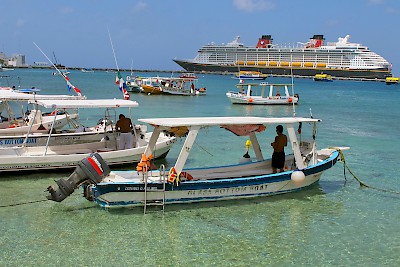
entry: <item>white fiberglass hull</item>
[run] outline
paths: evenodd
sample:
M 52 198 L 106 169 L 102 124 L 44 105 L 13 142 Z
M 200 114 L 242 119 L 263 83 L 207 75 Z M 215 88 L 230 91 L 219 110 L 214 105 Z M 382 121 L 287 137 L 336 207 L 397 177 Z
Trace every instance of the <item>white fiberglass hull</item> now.
M 72 120 L 78 118 L 78 114 L 63 114 L 61 115 L 57 115 L 55 122 L 54 120 L 54 116 L 43 116 L 40 123 L 35 123 L 31 126 L 27 123 L 10 124 L 8 121 L 0 123 L 0 136 L 7 135 L 19 135 L 28 133 L 30 128 L 31 133 L 37 132 L 42 133 L 49 133 L 52 127 L 54 121 L 54 129 L 61 129 L 66 125 Z
M 0 171 L 38 170 L 48 169 L 71 168 L 75 167 L 78 162 L 87 157 L 92 153 L 97 152 L 101 155 L 108 165 L 113 165 L 131 163 L 140 161 L 142 153 L 145 151 L 146 145 L 141 145 L 135 148 L 122 150 L 117 150 L 115 142 L 104 141 L 94 142 L 79 144 L 56 146 L 49 146 L 46 151 L 46 146 L 24 147 L 13 147 L 0 149 Z M 175 141 L 175 138 L 162 135 L 157 141 L 156 146 L 155 158 L 165 157 L 168 152 Z
M 262 97 L 260 96 L 249 96 L 238 93 L 231 92 L 227 92 L 226 95 L 230 101 L 234 104 L 260 105 L 284 105 L 297 104 L 298 102 L 298 97 L 292 96 L 287 97 L 287 96 Z

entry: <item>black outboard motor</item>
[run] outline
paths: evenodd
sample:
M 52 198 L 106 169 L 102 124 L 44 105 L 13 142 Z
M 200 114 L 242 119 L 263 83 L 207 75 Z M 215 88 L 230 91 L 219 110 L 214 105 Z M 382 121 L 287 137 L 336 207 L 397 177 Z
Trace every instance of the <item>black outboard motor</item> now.
M 56 181 L 58 188 L 50 186 L 46 189 L 51 193 L 47 197 L 47 199 L 59 202 L 63 201 L 67 197 L 72 194 L 77 187 L 86 181 L 93 184 L 97 184 L 110 174 L 110 169 L 101 156 L 97 153 L 93 153 L 88 157 L 79 162 L 74 172 L 70 176 L 67 180 L 63 179 Z

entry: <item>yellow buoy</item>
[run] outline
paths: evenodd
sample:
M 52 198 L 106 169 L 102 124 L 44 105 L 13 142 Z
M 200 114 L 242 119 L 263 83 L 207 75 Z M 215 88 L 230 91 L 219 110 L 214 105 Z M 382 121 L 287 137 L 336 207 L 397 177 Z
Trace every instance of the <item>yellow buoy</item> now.
M 250 140 L 246 140 L 246 141 L 245 145 L 247 150 L 249 149 L 251 145 L 251 141 Z

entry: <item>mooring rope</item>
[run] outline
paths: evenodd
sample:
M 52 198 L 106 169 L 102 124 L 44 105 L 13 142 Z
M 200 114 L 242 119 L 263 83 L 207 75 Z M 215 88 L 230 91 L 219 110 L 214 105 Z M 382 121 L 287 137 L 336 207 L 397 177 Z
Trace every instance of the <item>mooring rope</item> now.
M 41 202 L 48 201 L 48 199 L 43 199 L 41 200 L 31 201 L 18 203 L 6 205 L 0 205 L 0 208 L 10 207 L 17 206 L 21 205 L 30 204 Z
M 383 192 L 396 194 L 400 194 L 400 192 L 392 190 L 380 188 L 368 185 L 362 181 L 352 172 L 350 168 L 346 162 L 344 154 L 341 149 L 336 148 L 332 148 L 338 151 L 340 156 L 340 161 L 343 162 L 344 170 L 344 175 L 346 180 L 347 180 L 346 175 L 346 168 L 353 177 L 360 185 L 362 187 L 364 187 L 377 190 Z

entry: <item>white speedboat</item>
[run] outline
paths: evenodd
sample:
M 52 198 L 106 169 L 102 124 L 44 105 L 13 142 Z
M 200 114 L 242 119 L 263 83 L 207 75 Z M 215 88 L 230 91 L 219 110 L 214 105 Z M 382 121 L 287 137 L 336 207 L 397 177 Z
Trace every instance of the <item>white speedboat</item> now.
M 289 88 L 293 88 L 293 84 L 271 84 L 264 82 L 259 83 L 240 83 L 236 86 L 241 90 L 237 92 L 230 91 L 225 94 L 233 104 L 262 105 L 278 105 L 297 104 L 299 100 L 298 94 L 290 94 Z
M 94 154 L 80 163 L 75 171 L 68 180 L 60 179 L 56 185 L 48 188 L 50 194 L 48 198 L 55 201 L 62 201 L 80 185 L 85 184 L 85 194 L 88 199 L 92 199 L 103 207 L 138 206 L 161 205 L 176 203 L 187 203 L 259 197 L 292 192 L 305 188 L 319 181 L 323 172 L 333 167 L 338 159 L 339 153 L 335 148 L 317 150 L 316 141 L 316 124 L 321 120 L 310 118 L 291 117 L 281 118 L 249 117 L 191 117 L 187 118 L 172 118 L 138 119 L 155 127 L 149 142 L 135 171 L 111 171 L 98 155 Z M 248 148 L 242 160 L 231 165 L 219 166 L 212 166 L 212 162 L 205 162 L 202 168 L 189 168 L 185 166 L 190 156 L 198 134 L 209 132 L 208 127 L 217 127 L 221 134 L 231 133 L 251 140 L 246 142 L 246 146 L 252 146 L 255 157 L 250 157 Z M 287 128 L 290 152 L 286 154 L 284 172 L 273 173 L 270 159 L 265 159 L 257 135 L 261 135 L 267 127 L 271 129 L 268 138 L 273 140 L 275 133 L 273 125 L 282 124 Z M 186 136 L 182 149 L 174 165 L 168 168 L 161 166 L 159 170 L 151 170 L 151 161 L 155 152 L 153 148 L 158 137 L 163 131 Z M 309 133 L 311 137 L 308 142 L 298 129 L 303 124 L 311 125 L 312 129 Z M 82 173 L 93 173 L 92 168 L 99 170 L 94 177 Z M 64 190 L 64 184 L 68 184 L 68 190 Z M 86 165 L 87 161 L 92 162 L 91 166 Z M 228 141 L 227 146 L 233 145 Z M 81 171 L 83 164 L 85 171 Z M 220 151 L 222 158 L 224 152 Z M 228 136 L 226 140 L 232 140 Z
M 69 168 L 73 167 L 81 160 L 94 152 L 98 152 L 109 165 L 123 164 L 141 161 L 141 156 L 145 149 L 150 137 L 151 133 L 138 132 L 133 133 L 136 137 L 136 146 L 129 149 L 118 149 L 118 135 L 116 132 L 108 138 L 103 138 L 96 141 L 91 140 L 86 142 L 72 143 L 65 145 L 51 145 L 50 141 L 52 137 L 52 128 L 51 128 L 46 145 L 26 146 L 24 145 L 5 148 L 0 148 L 0 171 L 38 170 L 43 169 L 48 169 Z M 138 107 L 138 103 L 134 101 L 113 99 L 91 100 L 38 100 L 34 102 L 46 108 L 53 108 L 57 114 L 58 111 L 68 109 L 88 108 L 105 109 L 128 108 Z M 161 134 L 154 144 L 155 157 L 160 158 L 165 157 L 176 138 L 165 134 Z M 26 143 L 30 136 L 29 132 L 24 141 Z
M 34 90 L 30 89 L 29 93 L 23 93 L 19 91 L 11 89 L 12 90 L 0 90 L 0 136 L 11 135 L 22 135 L 28 133 L 26 132 L 49 133 L 50 128 L 59 129 L 72 122 L 78 118 L 78 114 L 66 112 L 58 112 L 57 116 L 53 113 L 46 114 L 39 110 L 34 100 L 56 99 L 63 100 L 87 99 L 85 96 L 55 95 L 49 95 L 37 94 Z M 26 111 L 24 111 L 24 106 L 30 99 L 34 109 Z M 13 109 L 13 104 L 17 104 L 20 106 L 17 111 Z M 16 115 L 19 111 L 21 115 Z

